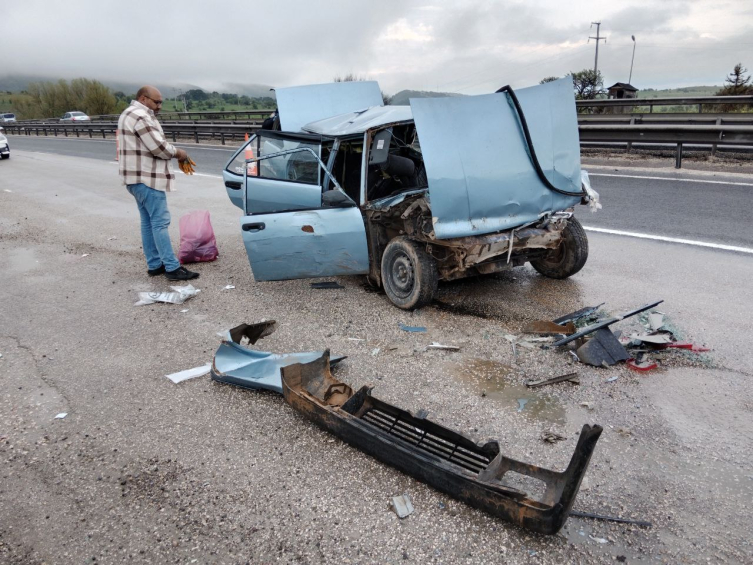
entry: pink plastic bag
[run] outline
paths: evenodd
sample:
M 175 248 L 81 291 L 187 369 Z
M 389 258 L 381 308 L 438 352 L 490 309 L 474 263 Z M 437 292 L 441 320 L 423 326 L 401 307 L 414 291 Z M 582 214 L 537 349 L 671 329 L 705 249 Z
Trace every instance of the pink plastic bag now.
M 181 264 L 212 261 L 218 257 L 218 251 L 214 234 L 210 220 L 210 215 L 208 211 L 193 211 L 181 217 L 179 222 L 180 238 L 179 260 Z

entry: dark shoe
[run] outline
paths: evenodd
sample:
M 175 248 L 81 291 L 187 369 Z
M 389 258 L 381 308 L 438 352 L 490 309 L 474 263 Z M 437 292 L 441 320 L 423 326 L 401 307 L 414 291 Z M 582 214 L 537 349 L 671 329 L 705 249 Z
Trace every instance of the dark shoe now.
M 166 272 L 165 269 L 164 265 L 161 265 L 161 266 L 155 269 L 148 269 L 147 273 L 148 273 L 149 276 L 155 276 L 163 274 Z
M 182 281 L 191 280 L 199 277 L 199 273 L 189 271 L 183 267 L 179 267 L 179 268 L 173 271 L 166 271 L 165 275 L 168 280 L 175 281 Z

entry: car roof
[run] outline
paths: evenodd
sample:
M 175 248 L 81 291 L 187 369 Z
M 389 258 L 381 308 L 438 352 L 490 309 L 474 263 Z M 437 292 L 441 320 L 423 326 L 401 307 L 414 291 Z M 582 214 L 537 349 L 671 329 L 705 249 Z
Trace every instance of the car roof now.
M 331 137 L 338 137 L 362 133 L 373 128 L 393 123 L 410 121 L 413 119 L 410 106 L 375 106 L 358 111 L 345 113 L 306 124 L 301 128 L 305 131 Z

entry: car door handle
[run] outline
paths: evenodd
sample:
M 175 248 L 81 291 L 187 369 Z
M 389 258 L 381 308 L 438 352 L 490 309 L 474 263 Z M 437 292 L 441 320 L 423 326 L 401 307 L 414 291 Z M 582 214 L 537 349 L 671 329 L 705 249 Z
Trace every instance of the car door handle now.
M 243 224 L 242 227 L 243 231 L 252 232 L 257 232 L 265 229 L 265 223 L 260 222 L 258 223 L 251 223 Z
M 233 181 L 226 181 L 224 185 L 228 188 L 235 189 L 239 189 L 243 186 L 241 182 Z

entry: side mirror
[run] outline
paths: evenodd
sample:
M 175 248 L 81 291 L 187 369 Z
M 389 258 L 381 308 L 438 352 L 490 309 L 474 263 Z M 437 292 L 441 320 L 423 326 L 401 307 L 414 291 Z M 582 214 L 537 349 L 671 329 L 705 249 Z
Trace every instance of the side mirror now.
M 346 194 L 339 190 L 334 189 L 324 192 L 322 198 L 322 205 L 327 207 L 342 208 L 355 206 L 353 202 Z

